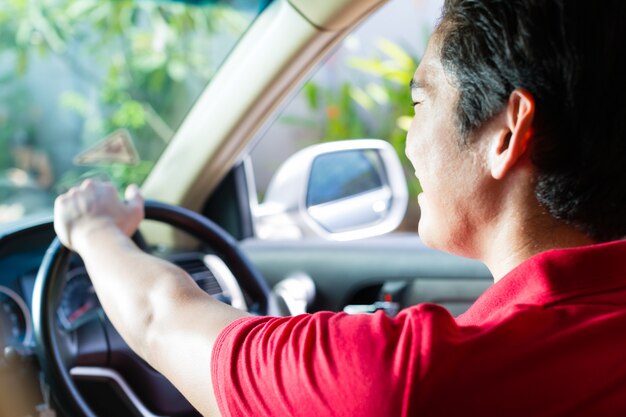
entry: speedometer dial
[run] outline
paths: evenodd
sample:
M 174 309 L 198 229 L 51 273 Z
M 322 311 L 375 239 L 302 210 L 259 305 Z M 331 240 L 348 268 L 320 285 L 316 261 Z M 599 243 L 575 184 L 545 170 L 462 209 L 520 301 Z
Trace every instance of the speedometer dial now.
M 74 329 L 90 319 L 100 308 L 100 304 L 91 281 L 84 268 L 79 268 L 69 272 L 58 310 L 58 315 L 61 325 L 67 330 Z
M 32 335 L 32 331 L 30 315 L 26 305 L 20 296 L 12 290 L 4 286 L 0 286 L 0 346 L 3 350 L 5 346 L 26 345 L 31 344 Z

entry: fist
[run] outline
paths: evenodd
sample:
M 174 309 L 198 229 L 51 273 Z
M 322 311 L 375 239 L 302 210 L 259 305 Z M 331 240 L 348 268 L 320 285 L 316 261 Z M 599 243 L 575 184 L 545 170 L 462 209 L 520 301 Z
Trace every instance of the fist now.
M 91 229 L 104 227 L 109 228 L 117 228 L 127 236 L 131 236 L 136 230 L 144 215 L 144 202 L 137 186 L 133 184 L 127 188 L 125 194 L 126 201 L 121 201 L 118 197 L 116 190 L 112 184 L 90 180 L 86 180 L 78 187 L 71 188 L 68 192 L 57 197 L 54 208 L 54 226 L 56 233 L 63 245 L 76 251 L 80 250 L 79 246 L 85 240 L 80 238 L 86 236 Z

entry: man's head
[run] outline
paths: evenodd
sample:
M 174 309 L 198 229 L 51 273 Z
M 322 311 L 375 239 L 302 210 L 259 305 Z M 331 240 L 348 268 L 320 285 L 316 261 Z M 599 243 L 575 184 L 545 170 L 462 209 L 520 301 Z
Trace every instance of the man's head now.
M 554 218 L 575 227 L 597 242 L 626 236 L 626 78 L 623 74 L 626 61 L 626 3 L 621 1 L 589 2 L 562 0 L 446 0 L 441 21 L 429 46 L 430 62 L 438 62 L 456 95 L 449 122 L 455 126 L 454 139 L 462 153 L 479 165 L 490 165 L 493 161 L 493 149 L 479 141 L 499 140 L 504 147 L 511 138 L 489 131 L 508 117 L 511 127 L 521 121 L 527 124 L 518 134 L 526 139 L 519 149 L 523 153 L 510 162 L 515 166 L 532 169 L 531 180 L 533 193 L 540 206 Z M 420 177 L 421 155 L 411 152 L 409 144 L 407 151 Z M 420 136 L 419 116 L 420 109 L 418 105 L 412 135 Z M 428 76 L 421 67 L 416 73 L 416 78 Z M 516 169 L 506 169 L 504 179 Z M 524 121 L 512 116 L 526 114 Z

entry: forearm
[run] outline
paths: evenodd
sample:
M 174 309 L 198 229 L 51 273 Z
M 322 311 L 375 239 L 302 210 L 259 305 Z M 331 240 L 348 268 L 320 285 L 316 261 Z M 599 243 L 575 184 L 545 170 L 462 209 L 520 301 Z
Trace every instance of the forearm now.
M 138 249 L 133 242 L 118 229 L 106 224 L 95 224 L 78 236 L 73 243 L 75 249 L 82 257 L 100 301 L 107 315 L 115 327 L 131 348 L 142 356 L 146 356 L 145 346 L 146 330 L 153 322 L 155 315 L 155 302 L 156 294 L 166 291 L 162 286 L 175 286 L 177 282 L 185 282 L 182 273 Z
M 131 348 L 146 360 L 157 366 L 160 346 L 153 341 L 165 340 L 164 330 L 180 323 L 177 318 L 184 314 L 184 308 L 201 303 L 210 314 L 207 318 L 208 323 L 205 329 L 214 340 L 226 323 L 245 314 L 215 300 L 202 291 L 185 271 L 170 263 L 143 252 L 125 235 L 118 229 L 105 223 L 93 225 L 74 242 L 77 251 L 82 257 L 102 305 L 112 323 Z

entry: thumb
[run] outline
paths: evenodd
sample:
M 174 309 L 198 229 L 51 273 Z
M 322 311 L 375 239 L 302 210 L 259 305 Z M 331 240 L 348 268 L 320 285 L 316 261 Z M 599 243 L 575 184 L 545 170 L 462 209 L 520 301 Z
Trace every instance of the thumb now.
M 139 187 L 135 184 L 131 184 L 126 188 L 125 192 L 125 196 L 126 204 L 134 211 L 139 209 L 143 213 L 144 200 L 140 192 Z
M 144 216 L 144 201 L 138 186 L 134 184 L 128 186 L 125 192 L 126 207 L 129 215 L 121 225 L 122 229 L 129 236 L 133 234 L 137 229 Z

